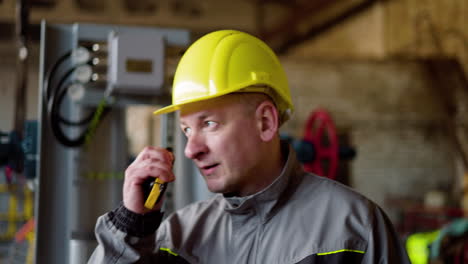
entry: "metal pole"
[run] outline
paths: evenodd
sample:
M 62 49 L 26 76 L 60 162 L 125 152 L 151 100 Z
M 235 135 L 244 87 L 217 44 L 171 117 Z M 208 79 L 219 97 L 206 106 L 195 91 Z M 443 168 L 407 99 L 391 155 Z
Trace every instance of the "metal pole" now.
M 22 139 L 26 112 L 26 94 L 28 75 L 28 49 L 27 45 L 28 35 L 29 9 L 29 0 L 18 0 L 16 6 L 16 31 L 18 51 L 17 58 L 16 90 L 15 97 L 15 107 L 14 130 L 18 132 Z

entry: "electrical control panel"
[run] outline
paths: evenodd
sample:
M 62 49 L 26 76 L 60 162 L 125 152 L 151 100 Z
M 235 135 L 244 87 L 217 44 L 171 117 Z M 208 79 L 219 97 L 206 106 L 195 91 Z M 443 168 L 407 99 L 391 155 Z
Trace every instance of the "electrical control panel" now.
M 164 39 L 162 35 L 154 33 L 140 32 L 123 32 L 111 31 L 108 37 L 109 54 L 108 55 L 109 64 L 107 75 L 107 93 L 144 94 L 152 95 L 160 93 L 164 84 Z

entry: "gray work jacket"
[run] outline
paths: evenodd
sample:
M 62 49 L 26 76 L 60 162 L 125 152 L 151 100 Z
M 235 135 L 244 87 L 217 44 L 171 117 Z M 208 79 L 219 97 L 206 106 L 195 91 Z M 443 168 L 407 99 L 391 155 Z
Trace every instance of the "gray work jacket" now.
M 289 149 L 289 155 L 282 173 L 273 183 L 262 191 L 247 197 L 225 197 L 219 194 L 208 200 L 195 203 L 170 215 L 160 226 L 161 214 L 157 213 L 145 215 L 134 214 L 122 206 L 98 219 L 95 231 L 99 244 L 88 263 L 191 263 L 214 264 L 269 264 L 360 263 L 377 264 L 393 263 L 404 264 L 410 262 L 391 223 L 383 211 L 371 201 L 340 183 L 304 172 L 297 160 L 294 151 Z

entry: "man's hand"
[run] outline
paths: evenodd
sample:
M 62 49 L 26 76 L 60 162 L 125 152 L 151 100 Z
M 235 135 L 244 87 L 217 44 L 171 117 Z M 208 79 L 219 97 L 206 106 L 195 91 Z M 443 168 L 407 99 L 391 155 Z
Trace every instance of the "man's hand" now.
M 143 194 L 143 185 L 148 178 L 148 177 L 159 178 L 165 182 L 170 182 L 174 181 L 175 177 L 172 171 L 172 166 L 174 158 L 172 153 L 163 148 L 151 147 L 146 147 L 136 158 L 134 162 L 125 170 L 125 179 L 123 189 L 123 202 L 125 207 L 129 210 L 140 214 L 150 212 L 144 205 L 146 197 Z M 161 201 L 155 206 L 153 210 L 159 210 L 163 202 L 162 198 Z

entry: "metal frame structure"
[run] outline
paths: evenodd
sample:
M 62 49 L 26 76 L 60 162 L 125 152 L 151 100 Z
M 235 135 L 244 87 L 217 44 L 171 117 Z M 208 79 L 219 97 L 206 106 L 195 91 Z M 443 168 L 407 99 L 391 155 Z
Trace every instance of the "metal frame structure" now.
M 94 227 L 97 217 L 117 206 L 121 200 L 123 173 L 128 163 L 128 153 L 126 141 L 124 107 L 134 104 L 155 104 L 162 105 L 170 103 L 168 93 L 148 99 L 143 96 L 138 97 L 129 95 L 115 97 L 112 111 L 102 120 L 91 143 L 84 147 L 66 148 L 56 141 L 48 124 L 47 108 L 40 95 L 39 110 L 39 141 L 38 190 L 36 194 L 36 240 L 35 263 L 61 264 L 68 263 L 85 263 L 95 246 Z M 105 42 L 110 30 L 147 32 L 163 34 L 167 45 L 184 46 L 189 45 L 189 33 L 183 30 L 87 24 L 49 25 L 43 21 L 41 27 L 41 36 L 39 94 L 43 94 L 45 74 L 59 57 L 77 46 L 80 40 Z M 102 91 L 90 91 L 82 101 L 77 103 L 69 101 L 65 103 L 63 111 L 70 116 L 81 118 L 83 109 L 97 104 L 103 95 Z M 164 116 L 162 124 L 162 146 L 172 143 L 174 131 L 167 131 L 167 123 L 170 117 Z M 182 158 L 179 166 L 184 166 Z M 66 131 L 73 135 L 75 131 Z

